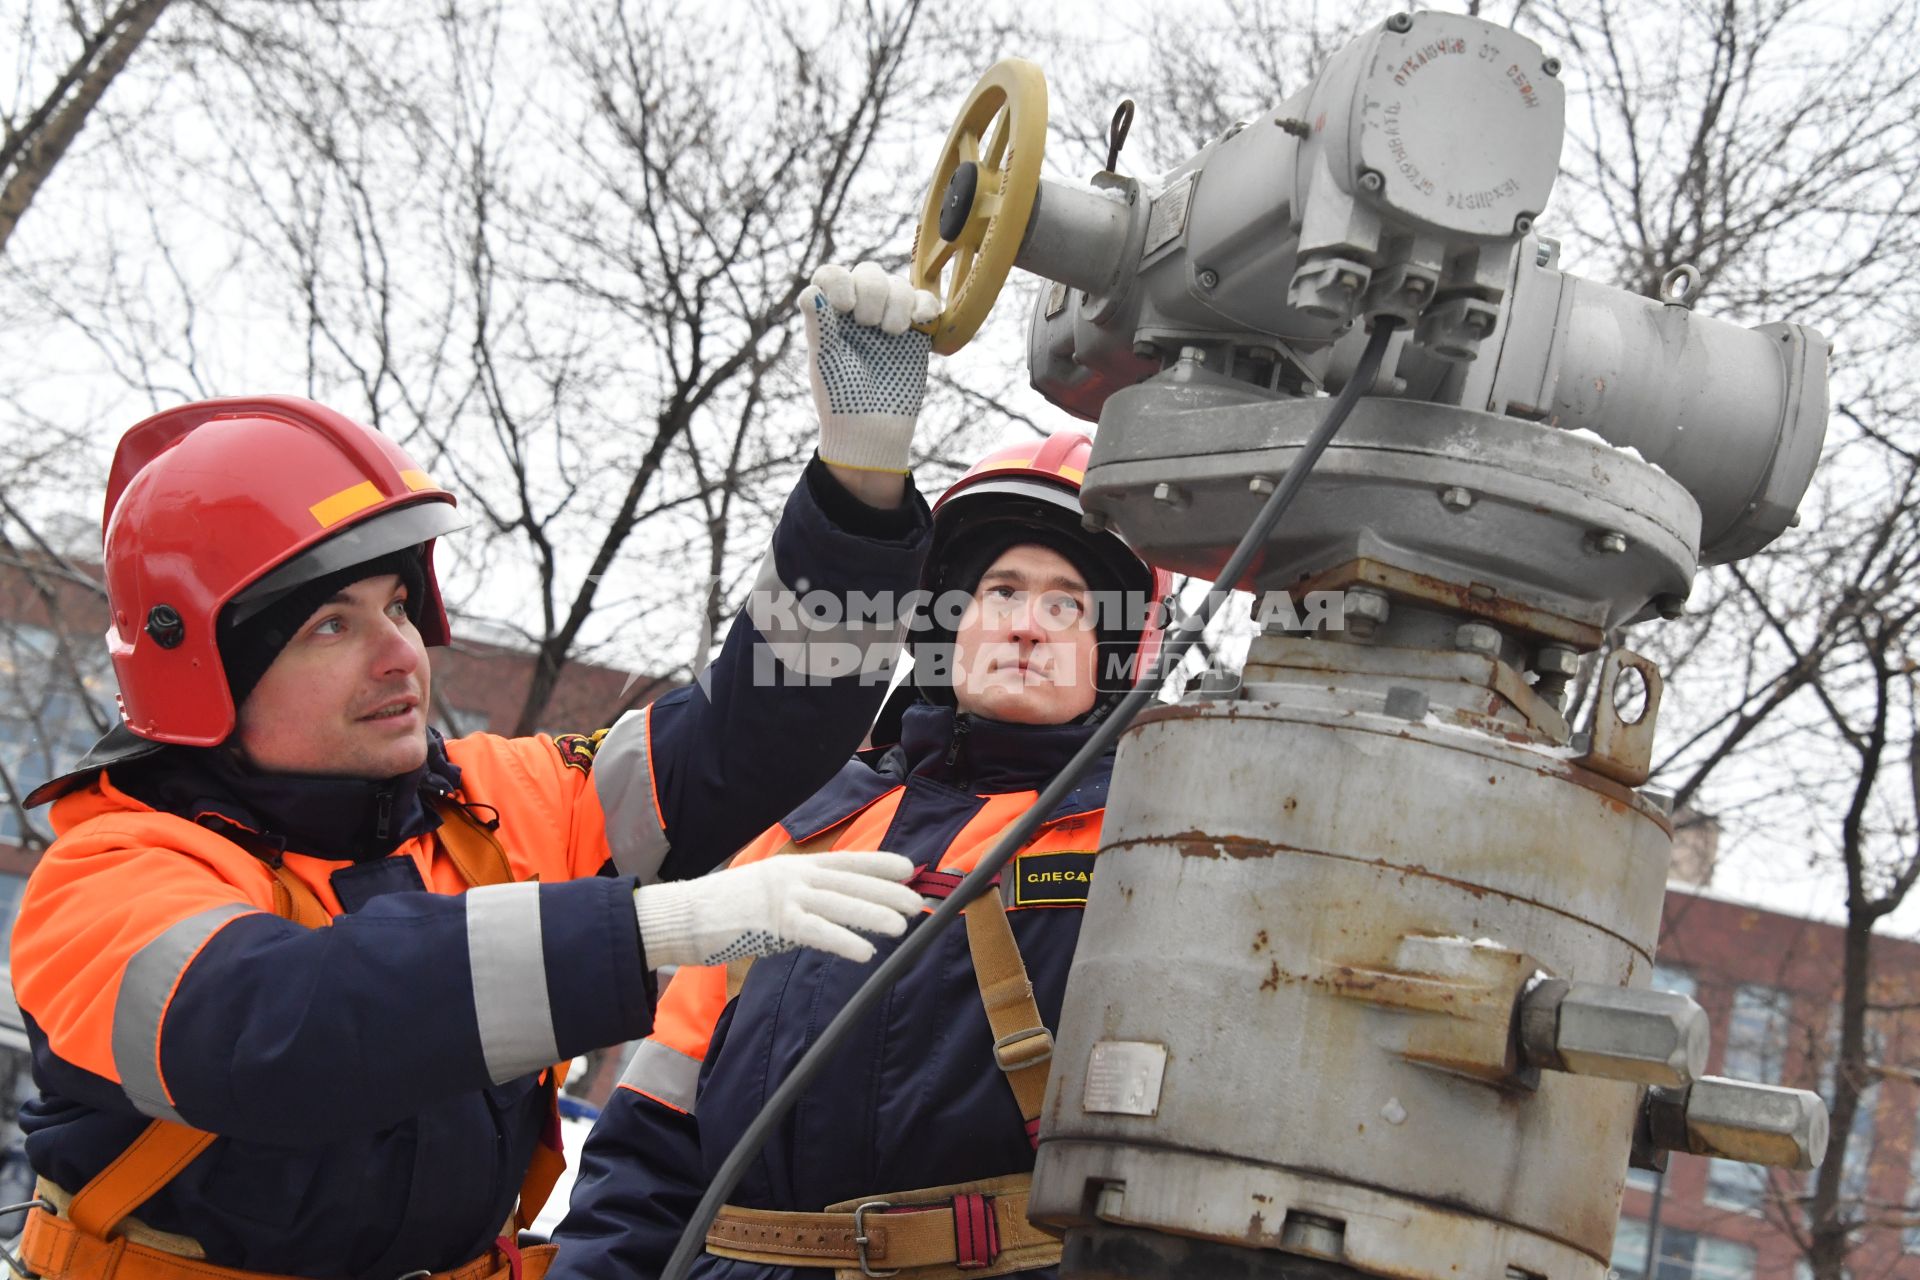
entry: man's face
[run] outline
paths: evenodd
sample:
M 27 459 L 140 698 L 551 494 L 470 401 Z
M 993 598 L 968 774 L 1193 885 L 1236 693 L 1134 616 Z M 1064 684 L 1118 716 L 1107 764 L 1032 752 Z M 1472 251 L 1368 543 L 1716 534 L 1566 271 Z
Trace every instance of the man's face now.
M 999 721 L 1033 724 L 1062 724 L 1090 710 L 1096 698 L 1097 635 L 1090 607 L 1088 585 L 1069 560 L 1044 546 L 1016 545 L 1000 555 L 985 571 L 955 634 L 954 691 L 960 710 Z
M 406 613 L 407 590 L 396 574 L 361 579 L 335 594 L 303 623 L 239 709 L 233 742 L 245 760 L 259 771 L 384 779 L 414 770 L 424 762 L 430 672 L 422 639 Z

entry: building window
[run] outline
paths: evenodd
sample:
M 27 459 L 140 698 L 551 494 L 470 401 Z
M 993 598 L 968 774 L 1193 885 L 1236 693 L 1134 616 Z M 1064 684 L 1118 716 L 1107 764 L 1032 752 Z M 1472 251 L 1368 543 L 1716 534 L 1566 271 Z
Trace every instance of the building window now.
M 1865 1196 L 1876 1137 L 1875 1121 L 1879 1095 L 1877 1078 L 1861 1090 L 1847 1138 L 1840 1193 L 1843 1202 L 1858 1202 Z M 1820 1073 L 1818 1090 L 1831 1112 L 1834 1100 L 1842 1015 L 1837 1004 L 1832 1011 L 1825 1039 L 1825 1054 Z M 1866 1028 L 1865 1056 L 1871 1063 L 1884 1060 L 1885 1048 L 1883 1030 L 1870 1020 Z M 1817 1169 L 1808 1175 L 1807 1185 L 1810 1193 L 1819 1173 Z
M 1689 971 L 1678 966 L 1656 963 L 1651 974 L 1649 985 L 1652 989 L 1695 998 L 1697 993 L 1697 983 Z M 1629 1168 L 1627 1176 L 1627 1185 L 1651 1193 L 1655 1190 L 1658 1184 L 1658 1175 L 1652 1171 Z
M 1747 984 L 1736 989 L 1730 1014 L 1722 1073 L 1735 1079 L 1766 1084 L 1779 1084 L 1782 1078 L 1789 1031 L 1789 996 L 1785 993 L 1763 985 Z
M 1804 1258 L 1795 1261 L 1794 1272 L 1795 1280 L 1813 1280 L 1813 1274 L 1810 1264 Z M 1852 1273 L 1850 1268 L 1842 1267 L 1842 1274 L 1843 1280 L 1852 1280 Z
M 35 1176 L 26 1156 L 24 1137 L 19 1127 L 18 1118 L 21 1107 L 38 1093 L 32 1080 L 30 1054 L 25 1050 L 0 1045 L 0 1195 L 31 1198 L 34 1194 Z M 18 1228 L 9 1226 L 1 1229 L 17 1232 Z
M 1759 984 L 1744 984 L 1735 990 L 1729 1018 L 1722 1074 L 1736 1079 L 1776 1085 L 1782 1080 L 1790 1034 L 1790 996 L 1785 992 Z M 1769 1196 L 1770 1178 L 1766 1169 L 1729 1160 L 1713 1159 L 1709 1165 L 1706 1198 L 1711 1205 L 1747 1213 L 1760 1214 Z
M 1920 1106 L 1916 1106 L 1914 1134 L 1910 1161 L 1908 1204 L 1920 1203 Z M 1904 1250 L 1911 1253 L 1920 1253 L 1920 1219 L 1904 1229 L 1902 1237 Z
M 1634 1219 L 1622 1219 L 1618 1225 L 1610 1265 L 1620 1280 L 1753 1280 L 1756 1253 L 1750 1247 L 1688 1231 L 1662 1227 L 1654 1276 L 1646 1276 L 1647 1223 Z
M 1757 1214 L 1761 1212 L 1767 1199 L 1770 1182 L 1766 1168 L 1729 1160 L 1715 1158 L 1710 1160 L 1706 1194 L 1707 1201 L 1716 1207 Z
M 1753 1280 L 1756 1253 L 1751 1247 L 1686 1231 L 1662 1231 L 1657 1269 L 1654 1280 Z
M 7 968 L 7 957 L 10 953 L 11 935 L 27 879 L 22 875 L 0 872 L 0 970 Z
M 1647 1251 L 1647 1224 L 1639 1219 L 1622 1218 L 1617 1225 L 1610 1263 L 1613 1274 L 1625 1280 L 1644 1276 Z
M 100 735 L 100 727 L 118 719 L 113 703 L 113 684 L 106 650 L 89 636 L 85 645 L 39 626 L 0 622 L 0 766 L 17 802 L 34 787 L 71 767 Z M 0 839 L 21 844 L 29 831 L 15 805 L 0 792 Z M 51 836 L 44 808 L 25 818 L 33 833 L 43 839 Z
M 1677 966 L 1656 963 L 1649 983 L 1652 989 L 1686 996 L 1693 999 L 1697 993 L 1697 984 L 1690 972 Z

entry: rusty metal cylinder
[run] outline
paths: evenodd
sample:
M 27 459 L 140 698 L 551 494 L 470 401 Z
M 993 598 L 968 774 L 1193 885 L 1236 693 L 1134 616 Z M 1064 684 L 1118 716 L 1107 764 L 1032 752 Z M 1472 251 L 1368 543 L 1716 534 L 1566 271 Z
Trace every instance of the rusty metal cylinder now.
M 1480 725 L 1386 692 L 1343 688 L 1338 678 L 1249 687 L 1239 697 L 1148 712 L 1125 736 L 1057 1048 L 1030 1214 L 1069 1233 L 1067 1276 L 1117 1276 L 1125 1269 L 1074 1260 L 1122 1257 L 1139 1231 L 1175 1236 L 1174 1250 L 1239 1246 L 1249 1275 L 1604 1280 L 1639 1096 L 1635 1085 L 1500 1062 L 1514 984 L 1536 971 L 1578 982 L 1644 987 L 1650 975 L 1672 829 L 1659 808 L 1526 729 Z

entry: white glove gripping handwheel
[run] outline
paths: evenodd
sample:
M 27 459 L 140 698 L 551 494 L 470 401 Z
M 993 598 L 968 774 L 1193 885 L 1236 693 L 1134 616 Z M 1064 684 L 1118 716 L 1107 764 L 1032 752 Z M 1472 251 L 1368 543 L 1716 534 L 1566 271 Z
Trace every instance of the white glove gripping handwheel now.
M 931 337 L 915 326 L 931 323 L 941 312 L 940 302 L 931 292 L 913 289 L 904 278 L 888 276 L 876 263 L 863 262 L 851 270 L 835 266 L 821 266 L 798 301 L 805 321 L 811 380 L 821 426 L 819 453 L 825 462 L 855 469 L 907 473 L 911 439 L 924 396 Z
M 718 964 L 750 956 L 766 956 L 808 945 L 861 963 L 873 957 L 876 948 L 852 929 L 897 938 L 925 904 L 919 895 L 901 883 L 914 872 L 910 859 L 887 852 L 841 851 L 801 856 L 779 856 L 691 880 L 643 886 L 635 892 L 635 909 L 649 966 Z

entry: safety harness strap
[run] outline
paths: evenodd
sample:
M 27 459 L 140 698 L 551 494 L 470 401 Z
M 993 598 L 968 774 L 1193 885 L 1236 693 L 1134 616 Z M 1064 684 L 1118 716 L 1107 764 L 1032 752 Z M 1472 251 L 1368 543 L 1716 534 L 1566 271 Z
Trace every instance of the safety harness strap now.
M 276 864 L 272 868 L 275 879 L 273 887 L 275 914 L 305 928 L 314 929 L 330 925 L 331 917 L 310 888 L 283 864 Z
M 223 1267 L 142 1244 L 122 1235 L 107 1240 L 82 1231 L 74 1222 L 35 1209 L 29 1216 L 18 1247 L 19 1260 L 34 1274 L 53 1280 L 287 1280 L 278 1276 Z M 557 1250 L 553 1245 L 541 1245 L 512 1251 L 493 1251 L 457 1268 L 427 1276 L 422 1280 L 542 1280 Z
M 994 1040 L 993 1053 L 997 1064 L 1006 1076 L 1020 1110 L 1030 1144 L 1037 1147 L 1039 1124 L 1050 1068 L 1053 1039 L 1042 1018 L 1007 913 L 999 876 L 964 912 L 973 967 Z M 906 884 L 925 897 L 947 898 L 965 878 L 965 874 L 921 867 Z M 778 853 L 813 853 L 828 848 L 848 818 L 803 842 L 790 842 Z M 736 997 L 753 962 L 749 957 L 728 964 L 727 1000 Z
M 1053 1049 L 1053 1037 L 1043 1021 L 999 892 L 982 892 L 964 911 L 970 953 L 979 990 L 994 1040 L 993 1054 L 1017 1101 L 1030 1143 L 1036 1147 Z
M 558 1095 L 570 1064 L 557 1064 L 543 1073 L 542 1083 L 546 1091 L 548 1106 L 542 1132 L 523 1180 L 514 1219 L 516 1227 L 523 1230 L 530 1228 L 549 1198 L 566 1166 L 558 1108 Z
M 439 842 L 469 887 L 513 883 L 514 877 L 508 855 L 496 837 L 463 807 L 450 802 L 440 807 L 442 824 L 438 832 Z M 330 926 L 332 917 L 309 886 L 281 862 L 272 864 L 274 877 L 274 913 L 307 929 Z
M 157 1118 L 112 1162 L 75 1194 L 58 1218 L 39 1209 L 29 1215 L 28 1239 L 38 1234 L 49 1259 L 60 1258 L 60 1268 L 28 1264 L 42 1275 L 105 1277 L 118 1267 L 123 1253 L 187 1260 L 112 1235 L 133 1210 L 154 1196 L 215 1140 L 216 1135 Z M 470 888 L 512 882 L 514 876 L 507 853 L 494 834 L 459 805 L 449 802 L 441 807 L 440 843 Z M 548 1096 L 548 1117 L 522 1186 L 516 1222 L 521 1228 L 535 1220 L 565 1166 L 556 1100 L 569 1063 L 551 1066 L 541 1077 Z M 283 865 L 274 865 L 274 913 L 305 928 L 328 927 L 333 920 L 312 889 Z M 194 1276 L 249 1274 L 192 1262 Z M 490 1270 L 473 1271 L 484 1259 L 450 1274 L 469 1280 L 493 1275 Z M 71 1271 L 83 1254 L 88 1265 Z
M 155 1120 L 106 1168 L 74 1195 L 66 1214 L 77 1230 L 104 1239 L 128 1214 L 167 1184 L 213 1141 L 215 1135 L 166 1120 Z
M 437 833 L 441 845 L 470 888 L 491 885 L 513 883 L 515 878 L 508 854 L 492 830 L 477 819 L 463 806 L 450 801 L 439 808 L 442 824 Z
M 1058 1241 L 1028 1222 L 1026 1212 L 1030 1175 L 1023 1175 L 878 1196 L 831 1205 L 825 1212 L 792 1212 L 722 1207 L 705 1239 L 709 1254 L 770 1265 L 805 1268 L 835 1267 L 838 1280 L 903 1272 L 915 1280 L 971 1280 L 1056 1265 L 1062 1252 Z

